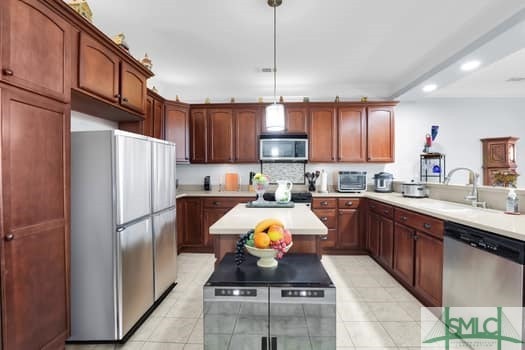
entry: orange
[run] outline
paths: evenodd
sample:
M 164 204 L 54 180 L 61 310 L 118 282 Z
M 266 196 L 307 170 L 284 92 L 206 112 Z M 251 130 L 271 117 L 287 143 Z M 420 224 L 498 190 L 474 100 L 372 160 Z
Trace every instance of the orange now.
M 263 232 L 259 232 L 259 233 L 254 234 L 253 240 L 254 238 L 254 244 L 256 248 L 265 249 L 269 247 L 270 245 L 270 238 L 267 234 Z

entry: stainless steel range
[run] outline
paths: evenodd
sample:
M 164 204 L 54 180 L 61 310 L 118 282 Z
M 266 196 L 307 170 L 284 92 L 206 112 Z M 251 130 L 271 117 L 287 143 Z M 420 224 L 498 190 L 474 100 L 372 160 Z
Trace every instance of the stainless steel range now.
M 256 258 L 250 256 L 239 268 L 234 264 L 234 254 L 227 254 L 204 286 L 204 348 L 217 350 L 222 349 L 276 350 L 285 349 L 304 349 L 321 350 L 336 349 L 336 289 L 322 265 L 317 254 L 288 254 L 279 263 L 278 268 L 265 270 L 256 266 Z

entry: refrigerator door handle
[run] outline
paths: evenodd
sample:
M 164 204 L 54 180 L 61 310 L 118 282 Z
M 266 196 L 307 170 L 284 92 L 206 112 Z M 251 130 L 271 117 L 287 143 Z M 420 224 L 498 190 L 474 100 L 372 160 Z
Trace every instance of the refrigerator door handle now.
M 119 226 L 121 227 L 117 227 L 116 232 L 120 233 L 121 232 L 125 230 L 127 228 L 124 226 Z
M 277 350 L 277 337 L 272 337 L 271 340 L 271 350 Z

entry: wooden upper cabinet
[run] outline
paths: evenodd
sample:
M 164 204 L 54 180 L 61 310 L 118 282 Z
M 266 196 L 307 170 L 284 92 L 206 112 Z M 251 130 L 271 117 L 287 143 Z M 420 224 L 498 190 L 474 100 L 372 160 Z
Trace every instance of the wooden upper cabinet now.
M 71 26 L 63 19 L 37 0 L 1 0 L 0 5 L 0 21 L 1 25 L 0 52 L 1 80 L 29 90 L 36 93 L 62 101 L 69 102 L 71 93 Z
M 308 109 L 305 107 L 291 107 L 285 106 L 285 124 L 286 132 L 293 133 L 307 133 L 308 125 L 307 120 L 308 122 Z
M 366 162 L 366 109 L 363 107 L 340 107 L 338 110 L 338 157 L 338 161 L 347 162 Z
M 206 163 L 208 158 L 207 148 L 208 142 L 207 131 L 208 127 L 207 116 L 207 109 L 191 109 L 190 128 L 190 134 L 191 146 L 190 150 L 191 154 L 191 163 Z
M 13 88 L 0 89 L 1 102 L 0 117 L 2 125 L 2 219 L 0 248 L 2 252 L 1 276 L 2 286 L 2 349 L 8 350 L 21 349 L 62 349 L 68 335 L 69 271 L 69 153 L 70 117 L 68 105 Z
M 235 132 L 234 136 L 235 140 L 235 155 L 234 160 L 237 162 L 255 163 L 259 161 L 258 144 L 259 144 L 258 140 L 261 111 L 260 109 L 246 109 L 238 109 L 234 111 L 235 128 Z
M 394 162 L 394 112 L 393 107 L 378 107 L 368 107 L 367 120 L 367 160 L 370 162 Z
M 140 122 L 135 122 L 138 124 L 142 124 L 142 134 L 148 136 L 153 136 L 153 130 L 154 108 L 154 100 L 152 97 L 148 96 L 146 100 L 146 112 L 144 121 Z
M 137 112 L 143 114 L 145 109 L 145 102 L 147 89 L 145 76 L 140 73 L 134 68 L 126 62 L 121 62 L 121 97 L 121 105 Z
M 79 74 L 78 83 L 80 88 L 98 96 L 111 102 L 117 103 L 119 100 L 119 57 L 104 45 L 97 41 L 86 33 L 80 32 L 79 67 Z
M 309 152 L 310 154 L 309 161 L 314 162 L 332 162 L 336 161 L 336 155 L 337 149 L 336 145 L 337 139 L 337 126 L 335 108 L 333 107 L 310 107 L 309 144 Z
M 520 139 L 516 137 L 503 137 L 499 138 L 481 139 L 483 146 L 483 167 L 492 168 L 517 168 L 516 159 L 516 142 Z
M 164 134 L 166 140 L 176 144 L 176 161 L 180 163 L 188 163 L 190 159 L 189 156 L 189 132 L 190 128 L 189 123 L 189 106 L 180 104 L 167 102 L 165 107 Z M 200 132 L 204 133 L 205 129 Z
M 164 121 L 164 104 L 161 100 L 153 99 L 153 125 L 152 136 L 155 138 L 162 139 L 163 137 Z
M 226 163 L 233 162 L 234 158 L 233 151 L 233 131 L 234 127 L 233 118 L 233 109 L 209 109 L 208 112 L 208 163 Z

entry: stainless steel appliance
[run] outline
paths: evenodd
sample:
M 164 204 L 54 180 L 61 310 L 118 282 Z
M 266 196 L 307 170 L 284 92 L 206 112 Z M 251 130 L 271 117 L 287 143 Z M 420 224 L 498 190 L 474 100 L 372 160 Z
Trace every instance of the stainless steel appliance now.
M 260 134 L 260 161 L 308 161 L 308 139 L 306 134 Z
M 443 306 L 470 307 L 522 307 L 524 298 L 523 290 L 524 282 L 525 242 L 512 239 L 474 228 L 446 221 L 445 225 L 444 248 L 443 295 Z
M 381 172 L 374 175 L 374 178 L 375 192 L 389 193 L 393 191 L 393 175 L 389 173 L 385 172 Z
M 367 187 L 367 182 L 366 178 L 367 172 L 365 171 L 339 171 L 337 175 L 337 192 L 361 192 L 366 191 Z
M 404 197 L 417 198 L 423 198 L 428 197 L 428 190 L 425 184 L 424 183 L 416 182 L 413 179 L 411 182 L 403 183 L 402 186 L 402 194 Z
M 103 131 L 73 132 L 71 138 L 71 332 L 70 341 L 110 341 L 121 340 L 165 291 L 172 286 L 176 279 L 175 184 L 175 145 L 170 143 L 116 130 Z
M 301 349 L 323 350 L 336 349 L 336 289 L 316 255 L 310 254 L 291 254 L 282 259 L 276 269 L 266 271 L 256 266 L 256 258 L 251 256 L 239 267 L 234 264 L 234 254 L 227 254 L 204 286 L 204 349 L 245 349 L 258 350 Z

